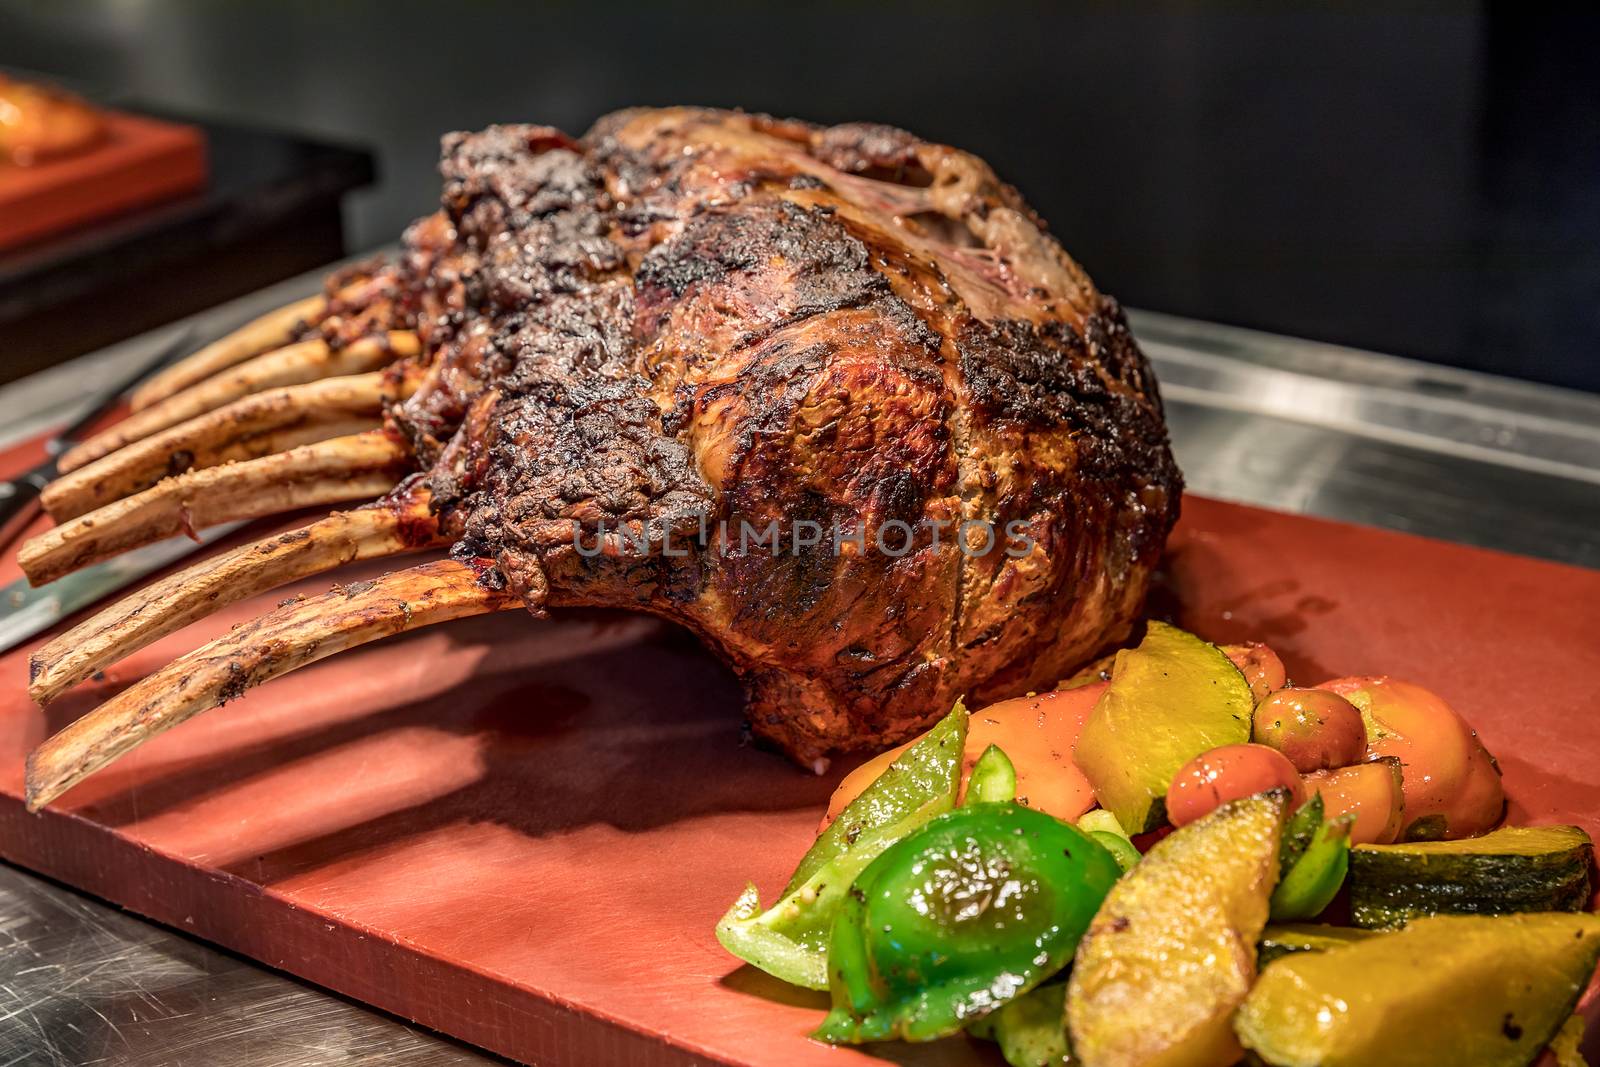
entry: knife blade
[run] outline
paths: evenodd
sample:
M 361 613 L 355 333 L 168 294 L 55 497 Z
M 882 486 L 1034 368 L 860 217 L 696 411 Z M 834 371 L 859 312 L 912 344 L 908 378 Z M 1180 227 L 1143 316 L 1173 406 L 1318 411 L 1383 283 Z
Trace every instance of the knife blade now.
M 198 539 L 166 542 L 146 547 L 64 577 L 38 590 L 22 578 L 0 590 L 0 651 L 8 650 L 93 602 L 132 583 L 228 533 L 240 524 L 232 524 L 203 532 Z M 35 467 L 0 484 L 0 549 L 8 545 L 40 511 L 40 493 L 59 474 L 57 457 L 78 440 L 128 392 L 185 352 L 193 331 L 187 327 L 176 334 L 131 373 L 105 390 L 90 391 L 80 412 L 45 444 L 49 457 Z
M 168 364 L 187 347 L 192 331 L 186 327 L 158 349 L 152 358 L 143 362 L 125 379 L 104 390 L 89 392 L 83 409 L 46 443 L 47 459 L 27 472 L 0 483 L 0 547 L 7 547 L 38 513 L 41 491 L 58 476 L 57 457 L 71 445 L 77 442 L 87 430 L 118 403 L 122 396 Z
M 180 539 L 155 543 L 70 574 L 39 588 L 33 588 L 24 577 L 0 589 L 0 652 L 4 652 L 40 633 L 83 608 L 192 553 L 205 545 L 214 543 L 245 524 L 230 523 L 200 531 L 196 540 Z
M 40 493 L 58 474 L 56 458 L 52 457 L 28 471 L 0 484 L 0 547 L 8 546 L 37 515 L 40 509 Z

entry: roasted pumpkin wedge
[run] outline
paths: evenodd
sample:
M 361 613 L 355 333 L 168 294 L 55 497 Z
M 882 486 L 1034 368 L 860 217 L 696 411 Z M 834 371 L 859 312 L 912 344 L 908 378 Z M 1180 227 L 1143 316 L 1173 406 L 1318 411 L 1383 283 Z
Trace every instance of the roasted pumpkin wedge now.
M 1590 1067 L 1583 1053 L 1582 1046 L 1587 1029 L 1587 1021 L 1581 1013 L 1570 1017 L 1551 1042 L 1549 1048 L 1555 1067 Z
M 1508 916 L 1441 916 L 1418 920 L 1403 930 L 1323 952 L 1298 952 L 1267 964 L 1234 1021 L 1241 1043 L 1270 1067 L 1526 1067 L 1535 1061 L 1570 1016 L 1600 957 L 1600 917 L 1583 914 L 1531 914 Z
M 1256 977 L 1256 945 L 1268 915 L 1268 900 L 1278 874 L 1281 833 L 1286 814 L 1287 791 L 1276 791 L 1231 802 L 1163 839 L 1110 890 L 1079 946 L 1068 985 L 1066 1017 L 1075 1059 L 1086 1067 L 1228 1067 L 1242 1056 L 1229 1022 Z
M 1254 702 L 1248 681 L 1220 648 L 1175 627 L 1153 620 L 1138 647 L 1117 653 L 1111 677 L 1077 739 L 1073 760 L 1092 786 L 1097 799 L 1131 835 L 1158 829 L 1166 821 L 1165 796 L 1177 772 L 1196 756 L 1221 746 L 1248 743 Z
M 1478 838 L 1383 845 L 1362 845 L 1351 850 L 1349 883 L 1352 922 L 1360 927 L 1381 928 L 1400 926 L 1415 918 L 1437 914 L 1495 914 L 1582 910 L 1590 903 L 1593 845 L 1587 833 L 1575 826 L 1505 827 Z

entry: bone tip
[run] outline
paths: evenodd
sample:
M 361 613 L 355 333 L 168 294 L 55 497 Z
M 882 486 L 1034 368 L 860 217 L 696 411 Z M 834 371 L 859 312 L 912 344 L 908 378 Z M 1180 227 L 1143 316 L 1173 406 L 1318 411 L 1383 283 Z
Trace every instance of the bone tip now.
M 30 676 L 28 686 L 28 697 L 37 705 L 44 708 L 60 694 L 62 687 L 57 680 L 49 675 L 49 664 L 37 652 L 30 660 Z
M 27 539 L 19 546 L 16 557 L 18 565 L 32 588 L 38 588 L 49 583 L 58 575 L 51 573 L 44 564 L 53 549 L 53 540 L 46 532 Z
M 155 376 L 139 387 L 130 395 L 129 404 L 131 412 L 138 412 L 153 405 L 173 392 L 169 384 L 173 379 L 170 373 L 164 372 Z
M 57 458 L 57 469 L 62 474 L 68 474 L 86 465 L 99 457 L 96 453 L 96 449 L 89 447 L 91 442 L 86 442 L 68 449 Z
M 25 807 L 28 812 L 35 814 L 64 791 L 65 786 L 40 767 L 41 750 L 36 750 L 27 756 L 25 770 Z
M 37 558 L 42 552 L 42 547 L 38 543 L 39 538 L 35 537 L 26 540 L 19 546 L 16 559 L 20 569 L 32 588 L 38 588 L 46 583 L 42 580 L 42 576 L 36 569 Z
M 28 696 L 37 704 L 42 706 L 50 700 L 53 695 L 53 688 L 45 677 L 49 667 L 49 663 L 42 649 L 35 652 L 29 657 L 28 672 Z

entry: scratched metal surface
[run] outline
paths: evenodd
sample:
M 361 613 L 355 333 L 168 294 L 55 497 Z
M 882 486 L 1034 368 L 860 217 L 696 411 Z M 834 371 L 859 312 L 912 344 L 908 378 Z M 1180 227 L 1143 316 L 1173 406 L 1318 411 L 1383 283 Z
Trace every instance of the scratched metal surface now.
M 147 1067 L 318 1067 L 322 1065 L 442 1067 L 498 1062 L 399 1022 L 218 951 L 10 867 L 0 865 L 0 1067 L 77 1067 L 90 1064 Z
M 1133 313 L 1134 325 L 1162 380 L 1175 446 L 1191 488 L 1208 495 L 1413 532 L 1589 566 L 1600 566 L 1600 398 L 1372 354 L 1147 313 Z M 481 1055 L 0 864 L 0 1067 L 113 1063 L 130 1067 L 387 1065 L 415 1067 L 493 1062 Z M 26 436 L 64 418 L 72 406 L 74 382 L 131 365 L 160 341 L 153 337 L 131 341 L 0 390 L 0 440 Z M 307 276 L 195 317 L 197 335 L 213 334 L 314 289 L 317 280 Z

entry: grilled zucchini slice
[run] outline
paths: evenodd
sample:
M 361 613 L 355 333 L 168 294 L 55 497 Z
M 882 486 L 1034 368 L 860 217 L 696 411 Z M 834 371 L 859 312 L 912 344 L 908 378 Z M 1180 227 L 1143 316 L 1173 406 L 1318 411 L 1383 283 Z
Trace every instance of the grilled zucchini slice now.
M 1359 927 L 1380 929 L 1401 926 L 1415 918 L 1437 914 L 1495 914 L 1584 910 L 1592 895 L 1593 842 L 1583 830 L 1574 826 L 1506 827 L 1477 838 L 1384 845 L 1363 845 L 1351 849 L 1349 880 L 1352 922 Z

